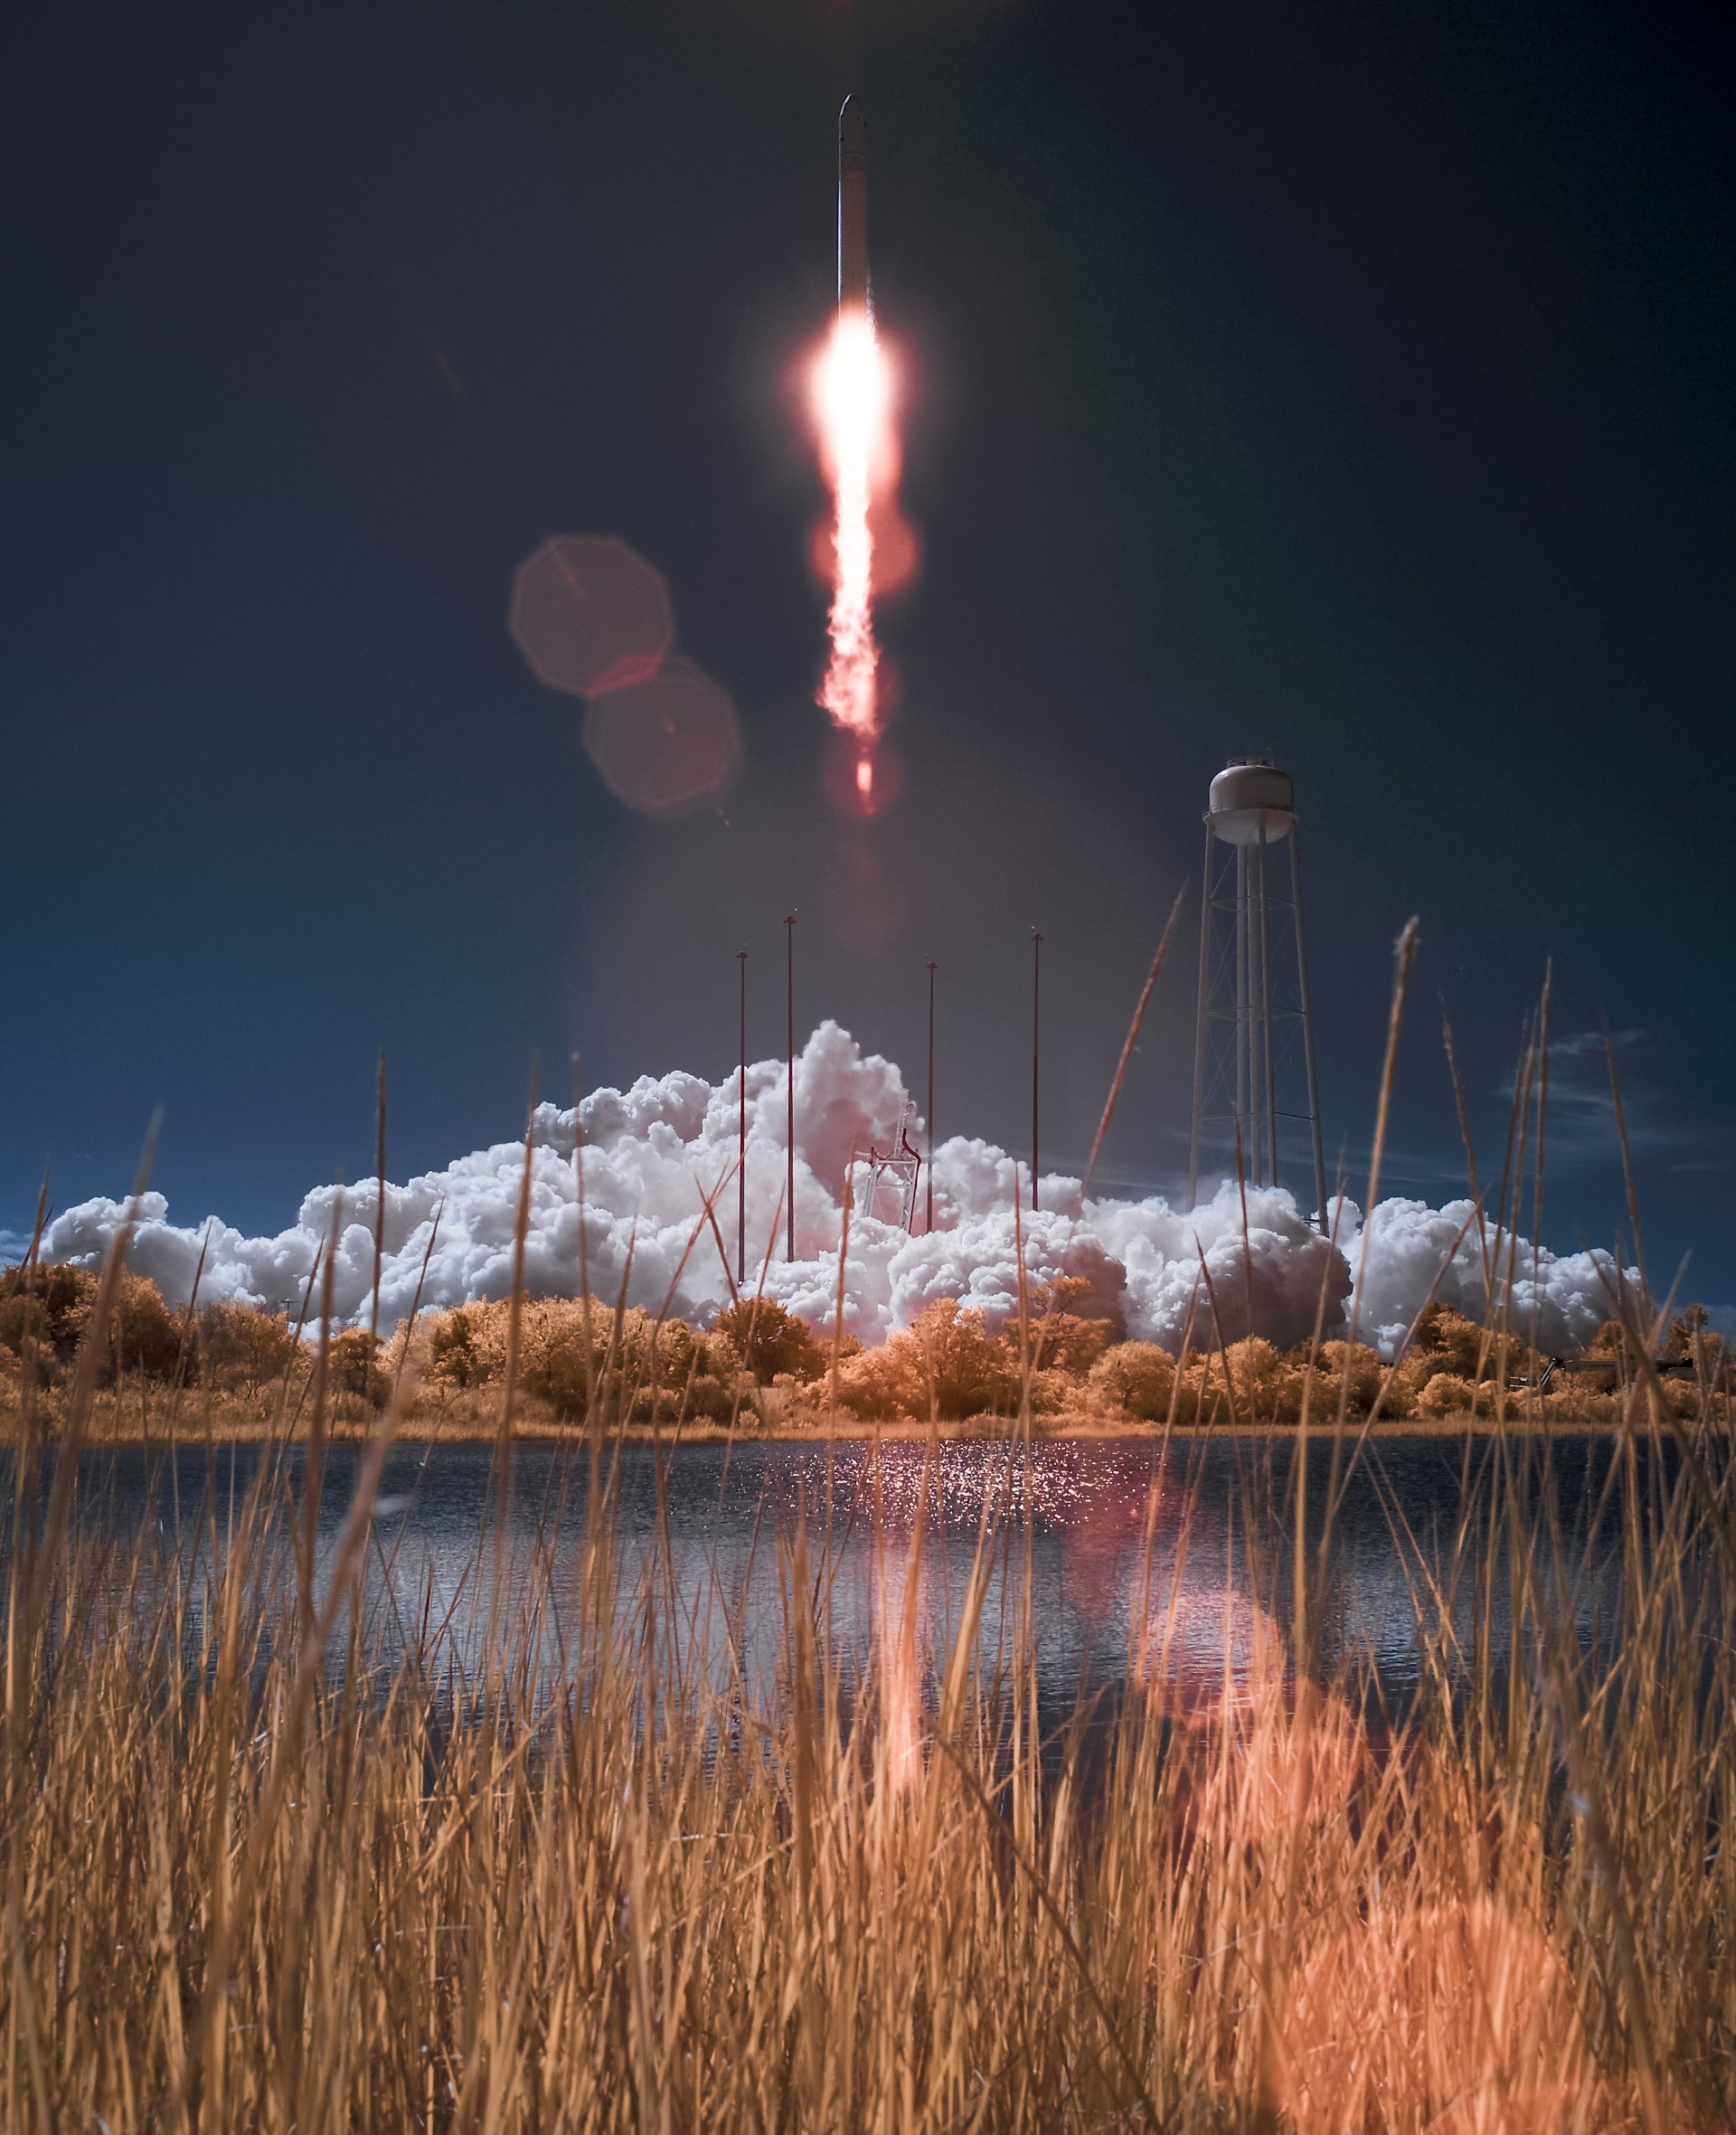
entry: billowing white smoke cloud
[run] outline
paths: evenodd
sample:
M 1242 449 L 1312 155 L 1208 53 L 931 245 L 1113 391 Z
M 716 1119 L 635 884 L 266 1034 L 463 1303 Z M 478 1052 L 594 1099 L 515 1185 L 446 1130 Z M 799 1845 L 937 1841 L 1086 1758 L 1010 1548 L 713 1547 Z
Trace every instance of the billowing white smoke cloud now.
M 1080 1276 L 1119 1307 L 1129 1335 L 1178 1347 L 1191 1318 L 1196 1345 L 1256 1330 L 1286 1346 L 1309 1335 L 1325 1286 L 1328 1332 L 1339 1331 L 1363 1243 L 1361 1211 L 1344 1203 L 1336 1249 L 1311 1229 L 1288 1191 L 1250 1188 L 1244 1201 L 1232 1184 L 1189 1213 L 1163 1201 L 1083 1200 L 1077 1178 L 1045 1176 L 1038 1212 L 1014 1209 L 1023 1168 L 992 1144 L 956 1136 L 935 1152 L 935 1232 L 916 1236 L 858 1206 L 852 1220 L 844 1288 L 844 1328 L 873 1342 L 943 1295 L 980 1307 L 993 1324 L 1017 1311 L 1019 1247 L 1031 1281 Z M 702 1320 L 729 1300 L 735 1233 L 739 1076 L 716 1085 L 680 1072 L 591 1093 L 574 1110 L 539 1107 L 533 1138 L 525 1282 L 532 1294 L 572 1294 L 583 1271 L 595 1293 Z M 787 1091 L 782 1063 L 756 1063 L 747 1070 L 747 1280 L 822 1328 L 835 1310 L 844 1177 L 852 1155 L 891 1143 L 907 1098 L 900 1071 L 829 1021 L 816 1028 L 797 1063 L 796 1261 L 783 1259 Z M 177 1303 L 188 1297 L 203 1247 L 200 1295 L 300 1313 L 320 1250 L 336 1234 L 333 1296 L 338 1318 L 365 1318 L 370 1306 L 378 1191 L 373 1181 L 311 1192 L 291 1227 L 270 1238 L 248 1238 L 216 1221 L 187 1228 L 170 1223 L 162 1195 L 145 1195 L 130 1261 Z M 525 1144 L 502 1142 L 387 1190 L 380 1318 L 388 1326 L 408 1313 L 420 1286 L 424 1309 L 508 1294 Z M 1430 1292 L 1480 1316 L 1484 1297 L 1482 1262 L 1474 1229 L 1448 1258 L 1470 1208 L 1387 1200 L 1369 1219 L 1358 1333 L 1391 1350 Z M 1534 1304 L 1543 1346 L 1571 1346 L 1607 1318 L 1607 1256 L 1554 1254 L 1516 1242 L 1514 1325 L 1528 1331 Z M 98 1198 L 59 1215 L 44 1237 L 47 1258 L 99 1261 L 124 1215 L 124 1204 Z M 729 1181 L 715 1203 L 719 1236 L 704 1219 L 703 1197 Z
M 1357 1299 L 1358 1335 L 1391 1354 L 1402 1338 L 1433 1283 L 1435 1298 L 1474 1319 L 1483 1319 L 1490 1290 L 1505 1304 L 1507 1326 L 1545 1353 L 1567 1352 L 1586 1344 L 1615 1312 L 1619 1285 L 1638 1290 L 1637 1269 L 1619 1273 L 1612 1254 L 1598 1250 L 1560 1255 L 1486 1222 L 1481 1242 L 1472 1202 L 1466 1198 L 1435 1210 L 1414 1199 L 1393 1198 L 1379 1204 L 1366 1223 L 1354 1202 L 1340 1204 L 1337 1238 L 1354 1271 L 1361 1265 L 1366 1230 L 1367 1256 Z

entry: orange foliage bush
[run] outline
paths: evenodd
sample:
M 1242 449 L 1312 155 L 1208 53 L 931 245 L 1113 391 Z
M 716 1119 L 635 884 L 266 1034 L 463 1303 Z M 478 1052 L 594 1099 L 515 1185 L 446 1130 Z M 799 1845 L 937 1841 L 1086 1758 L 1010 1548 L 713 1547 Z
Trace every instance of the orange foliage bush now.
M 1144 1422 L 1162 1422 L 1168 1417 L 1175 1375 L 1175 1360 L 1161 1345 L 1130 1340 L 1109 1347 L 1092 1367 L 1090 1375 L 1090 1393 L 1098 1404 Z
M 519 1329 L 519 1384 L 525 1394 L 546 1402 L 565 1418 L 582 1418 L 591 1399 L 606 1393 L 610 1414 L 627 1413 L 635 1422 L 687 1415 L 709 1418 L 727 1417 L 736 1405 L 741 1363 L 727 1339 L 698 1332 L 681 1320 L 667 1320 L 659 1327 L 653 1316 L 633 1308 L 619 1314 L 599 1299 L 523 1299 Z M 507 1299 L 474 1303 L 431 1315 L 416 1338 L 425 1375 L 432 1386 L 472 1390 L 505 1380 L 511 1308 Z
M 288 1316 L 231 1302 L 219 1302 L 207 1307 L 200 1316 L 198 1334 L 202 1361 L 207 1375 L 221 1383 L 243 1384 L 256 1392 L 282 1375 L 296 1355 L 296 1344 Z
M 107 1330 L 106 1352 L 101 1376 L 109 1382 L 118 1374 L 138 1373 L 150 1379 L 167 1380 L 175 1375 L 184 1350 L 182 1319 L 168 1307 L 154 1282 L 143 1277 L 122 1273 L 116 1291 Z
M 802 1319 L 771 1299 L 744 1297 L 718 1315 L 709 1332 L 713 1341 L 727 1345 L 742 1369 L 749 1371 L 759 1384 L 766 1386 L 785 1375 L 797 1381 L 814 1380 L 828 1368 L 830 1358 Z
M 891 1336 L 883 1345 L 850 1359 L 839 1372 L 840 1399 L 852 1412 L 865 1419 L 933 1414 L 946 1420 L 959 1420 L 986 1412 L 1009 1412 L 1019 1398 L 1020 1376 L 1015 1354 L 1005 1339 L 988 1334 L 980 1310 L 941 1298 L 925 1307 L 907 1329 Z
M 17 1266 L 0 1271 L 0 1345 L 19 1357 L 33 1344 L 44 1364 L 70 1360 L 81 1338 L 99 1285 L 95 1271 L 68 1263 L 51 1263 L 30 1270 Z

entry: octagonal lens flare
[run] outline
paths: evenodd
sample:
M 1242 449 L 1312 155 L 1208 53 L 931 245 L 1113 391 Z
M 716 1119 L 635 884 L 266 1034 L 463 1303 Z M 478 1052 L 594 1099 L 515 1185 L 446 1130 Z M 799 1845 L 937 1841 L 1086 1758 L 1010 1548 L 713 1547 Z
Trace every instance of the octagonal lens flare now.
M 652 677 L 593 697 L 587 707 L 583 744 L 610 791 L 628 807 L 656 816 L 673 815 L 718 798 L 726 790 L 741 760 L 740 725 L 733 704 L 722 686 L 686 659 L 666 659 Z
M 596 696 L 629 687 L 656 675 L 674 639 L 673 610 L 666 584 L 660 573 L 626 543 L 613 536 L 559 536 L 549 541 L 523 562 L 515 573 L 509 618 L 510 629 L 534 674 L 545 685 L 577 695 Z

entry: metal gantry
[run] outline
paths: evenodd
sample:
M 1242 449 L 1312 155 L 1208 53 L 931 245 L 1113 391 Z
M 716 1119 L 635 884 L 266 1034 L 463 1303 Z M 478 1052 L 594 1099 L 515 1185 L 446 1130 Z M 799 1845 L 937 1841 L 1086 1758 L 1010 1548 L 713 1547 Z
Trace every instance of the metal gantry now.
M 872 1142 L 866 1160 L 867 1184 L 862 1205 L 864 1215 L 878 1216 L 882 1186 L 890 1183 L 897 1191 L 899 1212 L 897 1220 L 905 1231 L 912 1233 L 924 1157 L 910 1139 L 910 1129 L 917 1116 L 914 1100 L 905 1100 L 890 1148 L 883 1153 Z

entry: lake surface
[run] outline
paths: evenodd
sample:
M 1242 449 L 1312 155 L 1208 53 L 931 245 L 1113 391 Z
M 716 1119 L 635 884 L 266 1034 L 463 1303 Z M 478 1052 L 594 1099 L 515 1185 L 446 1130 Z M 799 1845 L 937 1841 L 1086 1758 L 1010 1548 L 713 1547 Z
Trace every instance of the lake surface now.
M 1218 1437 L 1151 1441 L 1038 1441 L 1028 1462 L 1004 1441 L 910 1442 L 760 1443 L 621 1448 L 614 1490 L 618 1635 L 630 1648 L 653 1622 L 662 1659 L 678 1658 L 686 1681 L 770 1683 L 788 1658 L 788 1603 L 799 1563 L 824 1608 L 844 1679 L 902 1639 L 922 1671 L 950 1646 L 980 1545 L 986 1573 L 978 1649 L 990 1660 L 1025 1622 L 1035 1651 L 1040 1710 L 1058 1717 L 1085 1691 L 1116 1696 L 1134 1677 L 1183 1700 L 1237 1695 L 1269 1642 L 1290 1639 L 1293 1447 Z M 390 1454 L 368 1550 L 365 1640 L 376 1663 L 420 1645 L 461 1676 L 476 1660 L 491 1607 L 535 1641 L 534 1673 L 552 1686 L 571 1654 L 587 1530 L 588 1461 L 582 1449 L 519 1446 L 504 1501 L 493 1491 L 489 1447 L 404 1444 Z M 1325 1661 L 1367 1657 L 1371 1696 L 1402 1706 L 1445 1620 L 1463 1659 L 1483 1638 L 1497 1674 L 1512 1662 L 1510 1557 L 1504 1537 L 1476 1577 L 1495 1508 L 1503 1454 L 1494 1441 L 1409 1438 L 1370 1442 L 1344 1478 L 1325 1585 Z M 115 1577 L 142 1542 L 160 1582 L 180 1579 L 193 1605 L 264 1455 L 258 1446 L 186 1446 L 175 1452 L 99 1449 L 82 1459 L 77 1521 L 87 1535 L 114 1544 Z M 1584 1647 L 1617 1620 L 1622 1591 L 1619 1528 L 1608 1441 L 1586 1438 L 1508 1454 L 1524 1467 L 1516 1498 L 1527 1510 L 1552 1502 L 1565 1547 L 1543 1584 L 1551 1623 Z M 329 1450 L 318 1526 L 321 1563 L 328 1566 L 363 1455 L 345 1445 Z M 289 1448 L 273 1497 L 286 1510 L 265 1554 L 266 1581 L 294 1579 L 287 1516 L 300 1496 L 305 1455 Z M 1310 1448 L 1307 1493 L 1316 1533 L 1332 1478 L 1331 1446 Z M 1453 1540 L 1463 1517 L 1477 1544 L 1455 1581 Z

